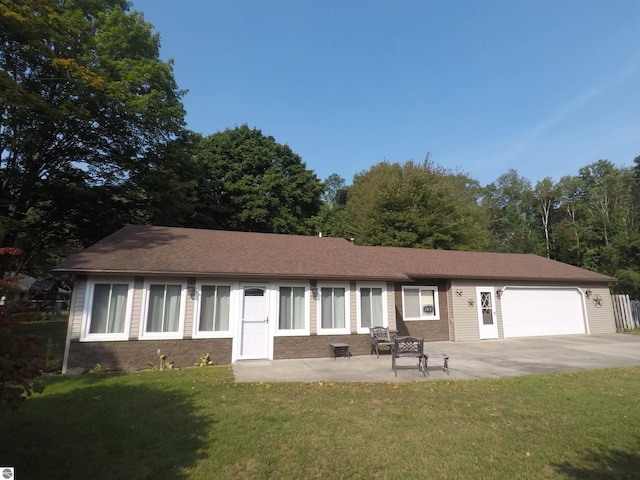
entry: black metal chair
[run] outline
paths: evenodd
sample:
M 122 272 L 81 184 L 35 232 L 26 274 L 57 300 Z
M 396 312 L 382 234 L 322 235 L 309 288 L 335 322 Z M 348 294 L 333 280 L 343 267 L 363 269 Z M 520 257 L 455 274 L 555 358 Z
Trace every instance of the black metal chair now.
M 379 348 L 380 346 L 392 348 L 393 344 L 390 334 L 389 328 L 387 327 L 375 326 L 377 327 L 370 327 L 371 347 L 371 354 L 375 353 L 379 359 Z
M 399 358 L 416 358 L 418 361 L 417 367 L 426 377 L 426 370 L 425 366 L 426 362 L 424 351 L 424 339 L 415 338 L 415 337 L 406 336 L 404 337 L 395 337 L 393 340 L 393 344 L 391 352 L 392 358 L 392 367 L 397 378 L 397 370 L 398 366 L 396 360 Z

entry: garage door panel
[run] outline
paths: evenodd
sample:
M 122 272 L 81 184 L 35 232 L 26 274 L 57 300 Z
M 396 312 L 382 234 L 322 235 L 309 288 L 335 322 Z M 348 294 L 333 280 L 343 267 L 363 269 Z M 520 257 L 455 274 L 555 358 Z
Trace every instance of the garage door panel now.
M 585 325 L 581 291 L 575 289 L 542 288 L 534 289 L 511 289 L 507 288 L 504 292 L 501 301 L 504 336 L 509 337 L 538 336 L 572 334 L 585 334 Z

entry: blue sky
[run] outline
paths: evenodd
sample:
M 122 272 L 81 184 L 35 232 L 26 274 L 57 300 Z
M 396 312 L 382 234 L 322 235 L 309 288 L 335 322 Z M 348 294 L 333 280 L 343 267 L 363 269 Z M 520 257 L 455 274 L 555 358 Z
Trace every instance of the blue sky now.
M 636 0 L 514 0 L 502 1 L 464 0 L 133 0 L 133 10 L 139 10 L 161 35 L 161 58 L 174 58 L 174 73 L 180 88 L 189 90 L 184 99 L 188 128 L 206 135 L 247 123 L 291 148 L 321 180 L 336 172 L 350 184 L 354 175 L 386 159 L 391 162 L 422 161 L 429 151 L 434 162 L 447 168 L 461 170 L 486 185 L 513 168 L 531 181 L 577 174 L 580 168 L 603 158 L 621 166 L 631 166 L 640 149 L 640 2 Z

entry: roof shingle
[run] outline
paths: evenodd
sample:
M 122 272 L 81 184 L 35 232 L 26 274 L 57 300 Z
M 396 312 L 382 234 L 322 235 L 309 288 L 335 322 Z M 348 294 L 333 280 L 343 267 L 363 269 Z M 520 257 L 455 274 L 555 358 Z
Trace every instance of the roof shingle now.
M 287 278 L 407 281 L 413 278 L 459 278 L 576 281 L 608 283 L 615 282 L 614 278 L 537 256 L 529 255 L 417 249 L 390 247 L 372 247 L 356 246 L 343 239 L 322 237 L 133 225 L 127 225 L 118 231 L 58 265 L 55 271 L 72 273 L 131 274 L 145 274 L 230 277 L 237 278 Z

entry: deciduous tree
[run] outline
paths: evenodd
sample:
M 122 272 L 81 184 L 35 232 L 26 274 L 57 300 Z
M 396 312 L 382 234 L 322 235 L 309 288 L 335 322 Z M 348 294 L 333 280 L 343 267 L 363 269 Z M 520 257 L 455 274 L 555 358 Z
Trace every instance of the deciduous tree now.
M 307 169 L 300 156 L 294 153 L 289 146 L 277 143 L 273 137 L 263 135 L 260 130 L 244 125 L 214 134 L 202 139 L 197 146 L 195 156 L 196 180 L 195 190 L 196 202 L 189 225 L 194 227 L 281 233 L 308 233 L 307 220 L 317 214 L 320 208 L 323 186 L 313 171 Z
M 0 208 L 0 240 L 5 245 L 22 247 L 26 259 L 34 259 L 66 240 L 84 242 L 75 229 L 78 224 L 108 213 L 112 220 L 107 228 L 139 218 L 140 197 L 146 195 L 139 182 L 143 176 L 153 174 L 166 167 L 165 147 L 180 135 L 184 127 L 184 112 L 180 99 L 182 95 L 174 80 L 171 63 L 159 60 L 159 37 L 139 13 L 128 11 L 128 2 L 123 0 L 5 0 L 0 5 Z M 105 235 L 101 224 L 93 221 L 94 232 Z
M 486 208 L 489 214 L 493 245 L 492 249 L 512 253 L 542 253 L 543 249 L 536 214 L 533 191 L 529 180 L 519 175 L 515 169 L 511 169 L 506 173 L 502 175 L 494 182 L 484 188 L 483 192 L 482 205 Z
M 547 258 L 551 258 L 551 237 L 552 215 L 557 207 L 559 193 L 551 177 L 547 177 L 537 183 L 533 193 L 537 212 L 543 228 L 546 253 Z
M 470 250 L 485 249 L 487 242 L 486 228 L 482 212 L 477 203 L 478 185 L 476 181 L 463 174 L 449 171 L 431 162 L 428 157 L 423 163 L 407 162 L 403 164 L 383 162 L 356 176 L 348 194 L 347 205 L 348 218 L 353 230 L 356 244 Z

